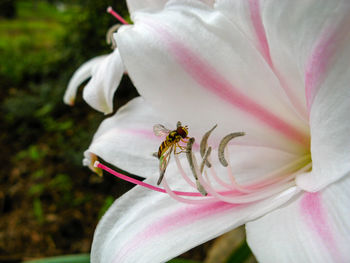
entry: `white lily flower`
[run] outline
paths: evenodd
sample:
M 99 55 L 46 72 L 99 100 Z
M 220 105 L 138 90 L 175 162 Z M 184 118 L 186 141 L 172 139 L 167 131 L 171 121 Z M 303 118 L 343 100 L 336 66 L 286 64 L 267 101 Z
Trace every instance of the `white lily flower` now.
M 178 120 L 189 126 L 189 136 L 199 139 L 215 124 L 219 124 L 208 144 L 214 147 L 210 160 L 212 168 L 206 167 L 203 174 L 198 173 L 199 179 L 209 196 L 203 196 L 192 193 L 197 186 L 186 177 L 191 172 L 181 154 L 169 164 L 162 185 L 169 195 L 137 186 L 117 200 L 102 218 L 95 232 L 91 256 L 92 262 L 164 262 L 191 248 L 218 236 L 242 224 L 246 224 L 248 244 L 260 262 L 350 262 L 350 196 L 348 190 L 350 186 L 350 122 L 347 115 L 350 110 L 350 90 L 349 86 L 350 66 L 350 2 L 345 0 L 328 1 L 248 0 L 217 0 L 214 4 L 191 0 L 161 1 L 144 1 L 130 0 L 128 4 L 135 24 L 122 27 L 115 36 L 122 63 L 142 97 L 131 102 L 109 119 L 103 122 L 86 154 L 87 158 L 94 154 L 123 169 L 146 177 L 145 183 L 156 184 L 158 160 L 152 158 L 149 153 L 156 151 L 161 141 L 152 135 L 152 126 L 157 123 L 173 126 Z M 223 167 L 214 155 L 219 153 L 220 141 L 227 133 L 241 131 L 247 134 L 230 142 L 226 148 L 227 167 Z M 107 66 L 101 76 L 109 78 L 112 71 Z

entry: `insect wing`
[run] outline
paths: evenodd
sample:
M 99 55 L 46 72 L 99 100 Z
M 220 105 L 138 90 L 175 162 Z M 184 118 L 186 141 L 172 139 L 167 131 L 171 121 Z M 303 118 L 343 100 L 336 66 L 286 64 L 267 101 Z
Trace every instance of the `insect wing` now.
M 162 154 L 159 160 L 159 166 L 160 176 L 157 183 L 159 185 L 161 182 L 163 178 L 167 167 L 170 159 L 171 154 L 174 148 L 174 145 L 172 145 Z
M 167 136 L 170 132 L 170 130 L 166 128 L 162 125 L 161 124 L 157 124 L 153 126 L 153 130 L 155 135 L 160 137 L 161 136 Z

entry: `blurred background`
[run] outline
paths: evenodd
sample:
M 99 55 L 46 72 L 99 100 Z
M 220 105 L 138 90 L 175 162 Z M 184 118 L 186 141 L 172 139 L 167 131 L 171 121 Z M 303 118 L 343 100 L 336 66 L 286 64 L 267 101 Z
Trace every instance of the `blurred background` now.
M 129 15 L 124 1 L 88 0 L 57 1 L 53 0 L 0 0 L 0 98 L 1 104 L 0 127 L 0 151 L 2 167 L 0 173 L 0 262 L 20 262 L 33 259 L 63 255 L 89 253 L 94 230 L 99 219 L 116 198 L 132 187 L 129 183 L 118 180 L 107 174 L 100 178 L 82 165 L 83 151 L 87 148 L 99 124 L 105 116 L 91 109 L 82 99 L 79 92 L 74 108 L 65 105 L 62 100 L 67 83 L 75 70 L 85 61 L 95 56 L 111 52 L 111 48 L 106 43 L 106 30 L 118 22 L 106 12 L 106 7 L 112 5 L 124 18 L 129 19 Z M 211 241 L 184 254 L 177 262 L 255 262 L 244 240 L 244 230 L 241 228 L 215 241 Z M 116 110 L 138 94 L 126 75 L 125 75 L 115 97 Z M 87 255 L 84 259 L 80 256 L 79 262 L 88 262 Z

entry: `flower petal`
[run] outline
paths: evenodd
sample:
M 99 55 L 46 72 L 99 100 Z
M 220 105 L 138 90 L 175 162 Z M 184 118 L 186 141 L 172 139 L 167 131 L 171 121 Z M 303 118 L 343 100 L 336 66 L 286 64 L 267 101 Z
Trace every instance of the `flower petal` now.
M 165 194 L 148 190 L 137 186 L 116 201 L 101 220 L 95 232 L 91 256 L 92 262 L 164 262 L 176 256 L 193 247 L 211 239 L 267 212 L 284 203 L 297 193 L 296 187 L 281 194 L 257 203 L 252 203 L 248 205 L 237 205 L 220 202 L 198 205 L 190 205 L 175 201 Z M 167 177 L 171 184 L 184 189 L 174 172 L 168 172 Z M 145 181 L 155 180 L 150 178 Z
M 349 219 L 350 209 L 349 205 L 350 201 L 349 189 L 350 185 L 350 177 L 348 176 L 329 186 L 320 192 L 316 193 L 310 193 L 304 192 L 297 197 L 290 200 L 287 204 L 260 218 L 246 224 L 248 242 L 259 262 L 350 262 L 350 223 Z
M 300 153 L 304 151 L 308 143 L 308 127 L 296 117 L 295 113 L 287 105 L 285 95 L 281 89 L 277 80 L 255 47 L 249 44 L 245 36 L 228 20 L 220 13 L 207 6 L 196 1 L 176 1 L 166 5 L 163 11 L 150 15 L 146 13 L 134 12 L 135 25 L 121 28 L 116 35 L 119 49 L 129 75 L 140 92 L 155 109 L 161 110 L 173 121 L 182 120 L 195 129 L 205 131 L 209 125 L 217 123 L 222 136 L 233 131 L 244 131 L 248 134 L 241 140 L 248 140 L 255 143 L 282 148 Z
M 127 4 L 129 11 L 131 14 L 136 11 L 139 11 L 144 10 L 149 12 L 152 10 L 158 10 L 162 9 L 169 0 L 127 0 Z M 206 5 L 213 6 L 215 0 L 196 0 L 208 4 Z
M 95 109 L 105 113 L 106 114 L 113 112 L 113 96 L 121 80 L 122 76 L 124 72 L 124 66 L 119 53 L 118 49 L 115 49 L 114 52 L 107 56 L 98 66 L 98 68 L 94 74 L 93 74 L 91 79 L 85 87 L 83 92 L 83 96 L 86 101 L 89 105 Z
M 316 48 L 321 50 L 325 57 L 320 56 L 318 62 L 314 62 L 313 73 L 316 79 L 314 85 L 315 93 L 312 98 L 310 112 L 311 142 L 311 150 L 313 161 L 313 168 L 312 173 L 298 176 L 297 182 L 300 187 L 308 191 L 317 191 L 343 177 L 350 173 L 350 142 L 349 138 L 350 126 L 349 116 L 350 108 L 350 90 L 349 86 L 350 78 L 350 34 L 348 27 L 350 21 L 349 10 L 347 16 L 342 22 L 334 25 L 334 28 L 327 28 L 327 31 Z
M 162 9 L 168 0 L 127 0 L 127 4 L 130 15 L 136 11 L 141 10 L 150 10 L 155 9 L 153 10 Z
M 81 84 L 86 80 L 92 76 L 100 64 L 106 57 L 106 55 L 102 55 L 94 58 L 86 62 L 77 69 L 70 80 L 68 86 L 64 95 L 64 101 L 66 104 L 73 105 L 76 95 L 78 89 Z
M 247 37 L 250 42 L 258 49 L 265 61 L 278 80 L 281 88 L 288 99 L 287 104 L 291 106 L 297 115 L 306 123 L 308 118 L 303 81 L 303 77 L 300 73 L 300 66 L 296 61 L 302 51 L 294 46 L 295 42 L 304 39 L 297 34 L 303 34 L 304 27 L 300 27 L 300 24 L 307 22 L 308 16 L 304 16 L 308 12 L 301 12 L 310 1 L 276 1 L 242 0 L 234 1 L 226 0 L 218 0 L 215 7 L 228 17 L 234 24 L 238 26 Z M 286 12 L 285 15 L 280 13 Z
M 150 174 L 154 174 L 158 172 L 158 159 L 151 155 L 153 152 L 157 152 L 158 148 L 162 141 L 162 138 L 156 137 L 153 133 L 153 125 L 162 121 L 161 117 L 148 105 L 144 101 L 141 97 L 134 99 L 118 110 L 116 114 L 102 122 L 99 128 L 95 134 L 92 142 L 85 154 L 85 159 L 83 163 L 93 169 L 93 155 L 97 155 L 105 161 L 114 165 L 117 167 L 129 172 L 146 178 Z

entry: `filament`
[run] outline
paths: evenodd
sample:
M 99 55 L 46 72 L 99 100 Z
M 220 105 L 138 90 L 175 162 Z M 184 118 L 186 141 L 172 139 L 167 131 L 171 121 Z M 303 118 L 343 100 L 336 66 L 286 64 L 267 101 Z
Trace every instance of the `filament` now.
M 166 190 L 138 180 L 122 174 L 117 172 L 114 170 L 104 165 L 97 161 L 95 161 L 94 166 L 99 168 L 121 179 L 129 182 L 134 184 L 142 186 L 151 190 L 163 193 L 166 193 Z M 199 193 L 195 192 L 191 192 L 173 191 L 178 195 L 187 196 L 198 197 L 203 196 Z
M 209 202 L 216 202 L 217 200 L 217 199 L 212 197 L 208 197 L 204 199 L 194 199 L 184 198 L 179 195 L 177 191 L 172 191 L 167 183 L 166 178 L 164 178 L 162 184 L 165 190 L 169 195 L 171 197 L 177 201 L 188 204 L 205 204 Z M 202 196 L 201 194 L 200 196 Z
M 176 163 L 179 171 L 183 178 L 188 184 L 194 188 L 196 188 L 195 182 L 194 184 L 191 179 L 187 176 L 187 172 L 186 174 L 181 164 L 181 162 L 178 157 L 179 156 L 175 154 L 174 157 Z
M 123 24 L 126 25 L 130 24 L 124 19 L 116 12 L 115 12 L 111 6 L 110 5 L 107 9 L 107 12 L 114 16 L 115 18 Z

